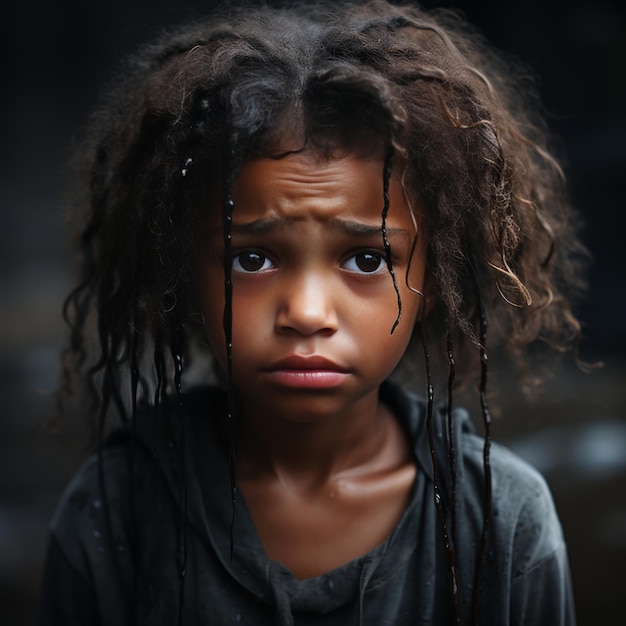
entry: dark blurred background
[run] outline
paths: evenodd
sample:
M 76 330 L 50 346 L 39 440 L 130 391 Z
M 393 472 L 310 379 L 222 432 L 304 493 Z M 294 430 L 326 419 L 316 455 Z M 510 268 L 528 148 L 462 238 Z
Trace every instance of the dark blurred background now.
M 112 1 L 105 3 L 36 0 L 2 5 L 2 96 L 0 100 L 0 395 L 4 402 L 0 422 L 0 623 L 6 626 L 35 624 L 39 580 L 48 522 L 61 491 L 87 452 L 85 432 L 79 423 L 68 422 L 58 438 L 42 435 L 40 427 L 54 412 L 53 392 L 59 376 L 58 355 L 64 339 L 60 308 L 70 284 L 70 262 L 63 216 L 64 165 L 103 83 L 124 56 L 162 27 L 207 13 L 216 2 Z M 626 624 L 626 328 L 626 290 L 624 286 L 624 180 L 626 176 L 626 4 L 620 0 L 488 0 L 422 3 L 426 6 L 453 6 L 461 9 L 494 45 L 533 69 L 551 129 L 559 136 L 572 196 L 586 222 L 584 237 L 594 256 L 589 300 L 580 311 L 585 324 L 582 354 L 587 360 L 602 359 L 606 367 L 589 375 L 564 365 L 541 401 L 530 404 L 513 391 L 504 394 L 503 418 L 496 422 L 495 438 L 508 444 L 542 470 L 552 487 L 568 541 L 580 624 L 584 626 Z

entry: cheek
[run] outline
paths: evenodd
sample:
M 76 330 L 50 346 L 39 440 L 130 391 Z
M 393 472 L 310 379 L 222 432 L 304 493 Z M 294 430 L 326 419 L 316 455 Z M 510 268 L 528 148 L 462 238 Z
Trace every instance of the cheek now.
M 244 357 L 254 351 L 254 346 L 266 341 L 267 312 L 262 299 L 257 296 L 248 296 L 241 293 L 236 284 L 233 289 L 232 310 L 232 336 L 233 358 L 237 360 L 242 356 L 242 351 L 245 351 Z M 203 300 L 203 315 L 208 341 L 222 367 L 226 361 L 226 345 L 224 329 L 224 305 L 225 301 L 223 292 L 216 293 L 216 289 L 211 289 L 210 294 L 206 291 Z M 219 289 L 223 289 L 221 283 Z
M 232 320 L 233 340 L 233 348 L 239 348 L 243 345 L 251 345 L 258 342 L 264 335 L 264 324 L 267 313 L 262 305 L 262 301 L 256 298 L 246 298 L 234 296 L 233 301 L 233 316 Z
M 386 367 L 393 367 L 400 361 L 409 344 L 421 305 L 421 298 L 399 284 L 402 307 L 401 318 L 400 322 L 391 335 L 391 330 L 398 313 L 396 294 L 390 289 L 388 295 L 384 300 L 384 306 L 365 307 L 362 312 L 356 312 L 354 316 L 358 319 L 359 331 L 358 339 L 361 345 L 361 349 L 368 355 L 377 354 Z M 405 276 L 401 275 L 397 278 L 403 281 Z
M 424 305 L 424 299 L 406 288 L 401 290 L 402 308 L 402 315 L 400 323 L 393 334 L 394 346 L 399 353 L 401 358 L 410 343 L 414 330 L 416 324 L 419 319 L 421 310 Z

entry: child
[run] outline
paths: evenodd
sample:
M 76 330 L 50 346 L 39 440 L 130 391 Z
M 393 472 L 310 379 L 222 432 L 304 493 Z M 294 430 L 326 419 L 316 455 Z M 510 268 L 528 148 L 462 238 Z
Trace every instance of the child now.
M 111 86 L 80 158 L 85 175 L 75 203 L 83 215 L 79 234 L 80 280 L 65 304 L 72 337 L 64 358 L 65 392 L 73 375 L 83 372 L 91 387 L 100 426 L 100 446 L 69 487 L 51 524 L 40 624 L 320 624 L 403 625 L 407 624 L 558 625 L 574 623 L 566 550 L 550 494 L 538 473 L 490 439 L 490 416 L 486 400 L 487 348 L 503 348 L 528 381 L 539 377 L 531 358 L 548 345 L 560 350 L 574 346 L 580 329 L 567 297 L 580 281 L 580 248 L 569 213 L 560 170 L 546 148 L 544 135 L 509 71 L 464 24 L 446 14 L 377 3 L 242 10 L 168 34 L 137 57 L 118 86 Z M 466 411 L 454 407 L 454 391 L 476 385 L 485 433 L 475 435 Z M 425 399 L 397 385 L 400 360 L 414 383 Z M 122 422 L 110 430 L 112 413 Z

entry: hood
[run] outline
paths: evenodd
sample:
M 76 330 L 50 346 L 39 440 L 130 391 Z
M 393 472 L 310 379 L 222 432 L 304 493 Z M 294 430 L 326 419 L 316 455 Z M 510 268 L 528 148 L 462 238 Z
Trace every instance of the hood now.
M 257 598 L 273 606 L 279 626 L 291 626 L 294 622 L 294 613 L 323 615 L 347 606 L 356 624 L 362 624 L 366 591 L 384 583 L 412 556 L 417 546 L 414 538 L 420 536 L 420 525 L 424 523 L 423 516 L 417 509 L 426 497 L 432 499 L 432 471 L 423 404 L 391 383 L 385 383 L 381 388 L 381 399 L 400 420 L 414 446 L 419 475 L 429 480 L 416 480 L 411 500 L 395 529 L 386 541 L 365 555 L 318 577 L 298 581 L 283 564 L 268 559 L 243 498 L 239 492 L 235 493 L 234 519 L 230 485 L 225 423 L 219 416 L 224 414 L 225 394 L 217 388 L 197 388 L 185 394 L 180 423 L 174 415 L 170 416 L 172 423 L 184 425 L 184 476 L 181 476 L 171 443 L 172 433 L 159 432 L 166 420 L 153 420 L 151 427 L 141 429 L 141 438 L 151 451 L 181 511 L 185 509 L 188 522 L 217 556 L 223 567 L 235 581 Z M 231 555 L 231 524 L 233 541 Z M 174 406 L 171 411 L 182 410 Z

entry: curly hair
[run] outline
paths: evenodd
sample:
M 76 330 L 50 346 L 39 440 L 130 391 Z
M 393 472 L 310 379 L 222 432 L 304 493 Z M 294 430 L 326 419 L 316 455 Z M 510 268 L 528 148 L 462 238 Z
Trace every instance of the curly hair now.
M 89 363 L 91 376 L 104 375 L 103 387 L 122 406 L 120 390 L 129 373 L 135 386 L 147 377 L 150 369 L 157 374 L 159 394 L 169 353 L 191 359 L 190 346 L 204 336 L 194 289 L 195 232 L 208 198 L 228 198 L 238 166 L 245 160 L 268 154 L 279 156 L 281 138 L 296 135 L 312 149 L 352 148 L 366 138 L 395 153 L 408 194 L 421 199 L 428 227 L 427 270 L 436 286 L 438 303 L 428 318 L 430 338 L 455 344 L 459 374 L 470 376 L 478 369 L 463 354 L 480 343 L 479 320 L 481 310 L 489 321 L 490 343 L 503 346 L 522 372 L 528 373 L 527 356 L 539 343 L 563 350 L 575 345 L 581 327 L 572 311 L 572 298 L 584 290 L 583 270 L 585 258 L 561 170 L 550 152 L 547 133 L 529 82 L 510 67 L 457 14 L 373 1 L 368 3 L 239 9 L 171 31 L 140 51 L 107 88 L 100 110 L 94 115 L 77 161 L 80 169 L 72 216 L 80 260 L 78 285 L 64 303 L 72 338 L 64 355 L 65 380 L 86 364 L 88 336 L 93 323 L 96 333 L 96 358 Z

